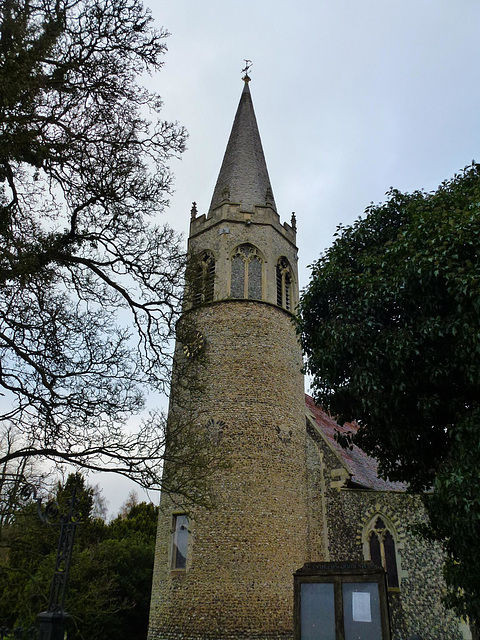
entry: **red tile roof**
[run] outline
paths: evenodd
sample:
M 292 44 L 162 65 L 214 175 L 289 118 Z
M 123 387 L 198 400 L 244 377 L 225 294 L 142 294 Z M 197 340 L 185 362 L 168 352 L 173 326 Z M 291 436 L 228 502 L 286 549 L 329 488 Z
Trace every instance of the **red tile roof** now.
M 314 420 L 317 429 L 344 464 L 351 475 L 349 481 L 347 480 L 346 486 L 371 489 L 382 491 L 405 491 L 406 487 L 403 483 L 389 481 L 378 477 L 377 472 L 378 464 L 376 460 L 368 455 L 357 446 L 353 445 L 352 449 L 342 448 L 335 439 L 335 432 L 342 434 L 357 431 L 358 427 L 351 422 L 341 426 L 319 406 L 315 404 L 313 398 L 305 394 L 306 406 Z

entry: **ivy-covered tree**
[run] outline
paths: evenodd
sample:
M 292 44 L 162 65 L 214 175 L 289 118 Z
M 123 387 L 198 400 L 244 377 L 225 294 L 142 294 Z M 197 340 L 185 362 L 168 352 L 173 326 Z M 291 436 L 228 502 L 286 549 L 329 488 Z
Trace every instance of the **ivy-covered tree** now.
M 76 511 L 80 524 L 77 525 L 65 607 L 72 617 L 67 637 L 77 640 L 88 638 L 94 640 L 126 640 L 146 638 L 147 632 L 158 508 L 151 504 L 140 503 L 122 511 L 123 515 L 119 516 L 110 523 L 94 516 L 95 502 L 99 498 L 96 489 L 89 486 L 78 472 L 69 476 L 65 482 L 57 485 L 54 498 L 58 503 L 60 512 L 64 511 L 75 484 L 78 501 Z M 4 528 L 1 541 L 0 568 L 0 625 L 29 627 L 35 624 L 36 616 L 47 607 L 58 542 L 59 526 L 43 524 L 37 516 L 35 505 L 31 504 L 16 513 L 15 520 Z
M 312 279 L 302 295 L 297 323 L 316 400 L 342 422 L 356 420 L 360 428 L 353 441 L 378 460 L 380 472 L 391 479 L 407 482 L 413 491 L 432 490 L 424 499 L 430 518 L 430 536 L 443 543 L 447 556 L 445 572 L 449 588 L 447 602 L 480 625 L 480 560 L 474 551 L 480 543 L 480 316 L 480 165 L 474 163 L 431 193 L 419 192 L 404 194 L 392 189 L 385 203 L 368 207 L 364 218 L 349 227 L 339 227 L 334 243 L 313 266 Z
M 109 469 L 130 477 L 144 486 L 160 487 L 164 436 L 159 415 L 147 421 L 133 434 L 123 427 L 130 416 L 142 410 L 144 388 L 163 389 L 169 377 L 170 344 L 179 307 L 184 259 L 176 233 L 157 221 L 172 185 L 167 161 L 184 150 L 185 129 L 160 119 L 161 97 L 138 84 L 140 76 L 160 70 L 167 32 L 153 27 L 151 16 L 139 0 L 4 0 L 0 5 L 0 391 L 0 429 L 16 433 L 14 446 L 0 452 L 0 465 L 26 456 L 67 462 L 102 471 Z

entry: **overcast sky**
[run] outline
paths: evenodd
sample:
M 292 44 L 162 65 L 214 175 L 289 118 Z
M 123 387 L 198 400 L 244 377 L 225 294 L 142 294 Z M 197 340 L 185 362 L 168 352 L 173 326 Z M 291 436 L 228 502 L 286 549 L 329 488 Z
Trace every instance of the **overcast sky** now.
M 164 118 L 177 120 L 189 130 L 188 148 L 181 161 L 173 161 L 176 190 L 165 218 L 178 230 L 187 233 L 191 203 L 196 200 L 200 214 L 207 212 L 243 85 L 241 78 L 245 58 L 253 61 L 250 87 L 276 203 L 282 222 L 290 220 L 292 210 L 297 214 L 300 280 L 301 287 L 307 285 L 310 265 L 331 242 L 337 225 L 351 223 L 362 214 L 369 203 L 383 201 L 390 186 L 406 191 L 431 190 L 475 159 L 480 161 L 480 0 L 145 0 L 158 24 L 171 33 L 162 71 L 147 81 L 164 98 Z M 116 479 L 101 481 L 112 511 L 122 503 L 126 487 Z

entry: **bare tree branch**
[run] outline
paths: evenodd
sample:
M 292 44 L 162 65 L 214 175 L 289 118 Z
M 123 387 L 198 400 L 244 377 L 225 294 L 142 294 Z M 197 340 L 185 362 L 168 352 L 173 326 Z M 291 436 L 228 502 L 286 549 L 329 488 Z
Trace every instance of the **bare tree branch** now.
M 172 185 L 168 162 L 184 150 L 186 134 L 182 126 L 160 119 L 161 98 L 136 82 L 142 73 L 160 70 L 167 32 L 153 28 L 151 16 L 138 0 L 9 0 L 0 6 L 0 364 L 0 430 L 15 432 L 15 443 L 0 452 L 0 465 L 12 465 L 18 460 L 38 458 L 75 464 L 94 470 L 111 470 L 151 488 L 160 488 L 166 441 L 165 421 L 157 415 L 132 432 L 129 420 L 143 409 L 145 391 L 166 389 L 170 375 L 172 342 L 181 304 L 185 259 L 180 238 L 168 227 L 159 225 L 157 218 L 165 206 Z M 203 487 L 209 448 L 194 462 L 193 453 L 202 448 L 193 428 L 199 421 L 191 414 L 184 420 L 192 425 L 189 443 L 178 447 L 176 456 L 188 473 L 178 475 L 174 491 L 188 493 L 195 470 Z

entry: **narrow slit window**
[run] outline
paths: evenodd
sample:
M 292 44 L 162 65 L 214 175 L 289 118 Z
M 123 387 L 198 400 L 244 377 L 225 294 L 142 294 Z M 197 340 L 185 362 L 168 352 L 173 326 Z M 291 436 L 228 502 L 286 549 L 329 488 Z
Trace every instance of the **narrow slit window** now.
M 276 294 L 277 305 L 290 311 L 292 307 L 292 278 L 290 266 L 286 258 L 283 257 L 279 259 L 276 268 Z
M 370 558 L 372 562 L 378 566 L 382 566 L 381 550 L 380 546 L 380 542 L 378 537 L 375 532 L 372 531 L 370 535 L 369 545 L 370 549 Z
M 387 575 L 388 586 L 394 588 L 399 588 L 398 571 L 395 550 L 395 542 L 391 533 L 387 530 L 384 540 L 385 562 L 385 568 Z
M 212 253 L 206 252 L 200 259 L 197 270 L 197 274 L 195 282 L 194 304 L 196 305 L 213 301 L 214 297 L 215 271 L 215 259 Z
M 188 531 L 188 518 L 185 514 L 174 515 L 173 530 L 172 561 L 172 569 L 186 569 L 188 542 L 189 529 Z
M 289 273 L 287 272 L 285 275 L 285 308 L 288 310 L 292 309 L 291 308 L 291 278 Z
M 233 257 L 232 261 L 231 274 L 231 296 L 234 298 L 244 298 L 245 267 L 244 260 L 240 254 L 238 254 Z
M 213 301 L 214 295 L 215 269 L 215 261 L 212 255 L 211 258 L 208 262 L 205 269 L 205 302 L 209 302 Z
M 248 298 L 257 300 L 261 299 L 262 289 L 262 265 L 260 259 L 256 255 L 251 258 L 248 267 Z
M 276 268 L 276 274 L 277 296 L 277 304 L 278 306 L 282 306 L 282 273 L 281 269 L 279 265 L 277 265 Z

